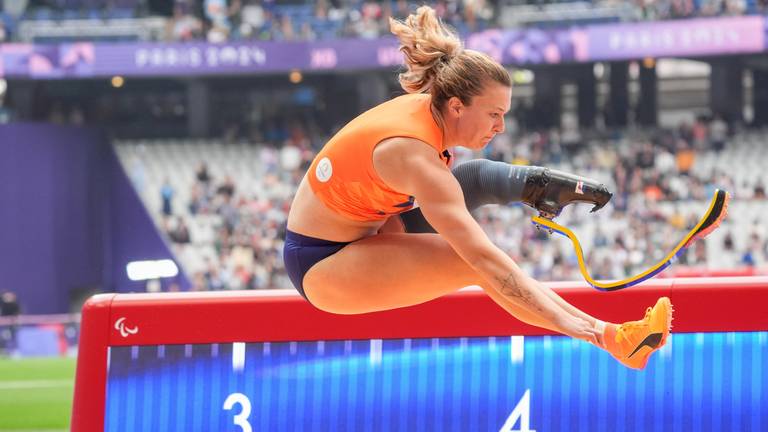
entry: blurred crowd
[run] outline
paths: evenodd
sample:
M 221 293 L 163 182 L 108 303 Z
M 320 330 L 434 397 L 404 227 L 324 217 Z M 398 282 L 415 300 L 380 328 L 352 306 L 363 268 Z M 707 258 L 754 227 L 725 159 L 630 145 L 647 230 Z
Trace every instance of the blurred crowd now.
M 21 19 L 48 19 L 59 20 L 76 19 L 133 18 L 167 15 L 168 23 L 164 38 L 169 41 L 207 40 L 211 42 L 249 39 L 279 41 L 284 40 L 308 41 L 341 38 L 375 38 L 388 34 L 388 17 L 403 18 L 423 2 L 400 0 L 324 0 L 312 1 L 250 0 L 176 0 L 168 2 L 161 7 L 152 7 L 152 3 L 139 0 L 5 0 L 0 15 L 0 42 L 13 39 L 11 34 Z M 615 18 L 634 20 L 658 20 L 718 16 L 728 16 L 765 13 L 768 8 L 768 0 L 636 0 L 632 2 L 621 2 L 614 0 L 593 0 L 594 7 L 617 6 L 623 11 Z M 430 3 L 441 18 L 462 33 L 477 31 L 496 26 L 501 2 L 494 0 L 438 0 Z M 535 5 L 545 9 L 548 4 L 565 3 L 557 0 L 520 0 L 504 7 L 513 8 L 517 5 Z
M 585 211 L 564 213 L 558 221 L 577 232 L 588 225 L 597 226 L 594 231 L 586 230 L 582 239 L 589 268 L 595 278 L 617 279 L 638 273 L 663 258 L 697 222 L 706 207 L 700 204 L 693 211 L 684 203 L 691 202 L 707 203 L 716 188 L 725 189 L 738 201 L 766 200 L 766 177 L 758 176 L 737 183 L 732 173 L 716 166 L 710 172 L 695 172 L 693 168 L 697 158 L 706 155 L 719 155 L 727 146 L 731 138 L 730 126 L 719 116 L 709 117 L 700 116 L 691 124 L 683 123 L 674 129 L 613 133 L 606 139 L 584 136 L 575 130 L 561 130 L 528 133 L 517 139 L 507 136 L 499 136 L 487 147 L 485 157 L 515 163 L 559 167 L 564 161 L 572 172 L 605 181 L 614 194 L 610 205 L 593 216 Z M 531 213 L 514 212 L 507 214 L 502 210 L 489 208 L 483 210 L 480 219 L 492 238 L 534 276 L 543 280 L 570 280 L 580 278 L 576 258 L 568 242 L 543 242 L 549 235 L 530 230 L 519 230 Z M 716 262 L 707 254 L 706 241 L 697 242 L 678 262 L 683 265 L 704 268 L 733 269 L 746 266 L 761 267 L 768 262 L 768 234 L 758 218 L 750 222 L 746 243 L 737 248 L 732 231 L 726 231 L 722 244 L 715 247 L 718 252 Z M 611 232 L 601 231 L 601 226 L 614 227 Z
M 260 179 L 262 190 L 251 194 L 242 192 L 232 178 L 225 173 L 214 175 L 205 162 L 201 162 L 193 175 L 189 202 L 185 203 L 187 212 L 192 217 L 215 215 L 220 217 L 221 222 L 215 229 L 214 247 L 215 257 L 205 257 L 204 271 L 195 271 L 191 276 L 194 290 L 239 289 L 262 289 L 288 286 L 288 280 L 282 262 L 282 240 L 292 196 L 315 153 L 301 127 L 295 125 L 281 146 L 265 144 L 259 153 L 259 164 L 264 176 Z M 164 227 L 169 238 L 177 247 L 176 251 L 194 241 L 184 217 L 176 215 L 172 207 L 173 190 L 166 182 L 161 189 L 162 208 Z
M 576 129 L 564 129 L 531 132 L 518 137 L 507 135 L 497 137 L 486 149 L 484 156 L 490 159 L 524 164 L 543 165 L 558 165 L 566 161 L 581 173 L 599 172 L 610 173 L 614 186 L 612 206 L 622 211 L 626 210 L 631 197 L 641 196 L 652 201 L 702 200 L 711 196 L 714 185 L 737 193 L 739 199 L 765 198 L 765 180 L 760 178 L 738 184 L 730 174 L 721 169 L 716 169 L 703 175 L 692 172 L 697 154 L 710 152 L 716 155 L 724 150 L 732 133 L 731 128 L 721 116 L 699 116 L 691 123 L 684 122 L 674 129 L 614 133 L 608 132 L 606 136 L 583 135 Z
M 633 5 L 633 10 L 637 19 L 650 20 L 656 20 L 677 19 L 697 17 L 730 16 L 736 16 L 748 14 L 761 14 L 768 10 L 768 2 L 764 0 L 651 0 L 634 0 Z
M 220 41 L 228 39 L 251 39 L 281 41 L 299 40 L 304 41 L 339 38 L 359 38 L 372 39 L 389 34 L 388 17 L 403 19 L 419 4 L 402 0 L 391 1 L 327 0 L 287 4 L 276 1 L 244 0 L 205 0 L 202 16 L 195 16 L 193 7 L 187 2 L 177 0 L 174 10 L 173 24 L 174 28 L 172 37 L 177 40 L 193 39 L 205 37 L 209 41 Z M 439 0 L 433 4 L 438 16 L 461 32 L 470 32 L 484 29 L 489 25 L 494 14 L 494 7 L 485 0 Z
M 167 16 L 168 24 L 165 39 L 176 41 L 205 40 L 216 42 L 233 39 L 249 39 L 279 41 L 286 40 L 310 40 L 344 38 L 375 38 L 388 33 L 388 17 L 404 18 L 423 2 L 400 0 L 383 1 L 355 0 L 283 1 L 277 0 L 173 0 L 153 7 L 152 3 L 139 0 L 110 0 L 105 2 L 90 0 L 4 0 L 6 6 L 0 16 L 0 42 L 11 37 L 8 33 L 18 26 L 19 21 L 27 19 L 42 20 L 137 18 L 152 16 Z M 484 0 L 439 0 L 431 4 L 441 18 L 461 32 L 481 31 L 493 22 L 495 2 Z
M 698 156 L 722 152 L 729 143 L 728 125 L 722 119 L 701 117 L 692 124 L 681 124 L 677 129 L 661 129 L 654 132 L 613 132 L 599 140 L 562 130 L 500 135 L 480 154 L 457 149 L 457 163 L 477 156 L 514 163 L 559 167 L 605 182 L 614 193 L 612 204 L 592 215 L 583 207 L 569 206 L 557 220 L 574 231 L 582 240 L 589 269 L 595 278 L 618 279 L 640 272 L 666 255 L 697 222 L 716 187 L 730 190 L 737 201 L 766 200 L 765 179 L 756 176 L 752 181 L 736 184 L 731 173 L 716 169 L 710 174 L 696 174 L 691 169 Z M 226 173 L 212 173 L 202 161 L 193 176 L 191 200 L 185 204 L 192 218 L 208 214 L 220 215 L 222 223 L 217 227 L 214 243 L 216 258 L 206 258 L 204 269 L 191 274 L 195 290 L 284 288 L 290 286 L 282 264 L 282 237 L 292 195 L 314 155 L 308 136 L 295 132 L 279 146 L 266 145 L 260 153 L 260 163 L 265 169 L 263 191 L 285 191 L 278 194 L 244 193 Z M 554 238 L 533 228 L 528 220 L 534 211 L 519 204 L 507 206 L 488 206 L 478 210 L 475 215 L 492 240 L 511 256 L 534 277 L 541 280 L 577 280 L 581 278 L 575 255 L 568 241 Z M 768 236 L 759 219 L 750 222 L 747 240 L 738 246 L 730 229 L 726 226 L 717 246 L 717 262 L 710 262 L 705 241 L 696 242 L 677 265 L 717 269 L 765 266 L 768 253 Z M 167 189 L 161 193 L 169 238 L 180 247 L 193 241 L 184 219 L 171 209 L 169 196 Z M 700 203 L 692 209 L 685 202 Z

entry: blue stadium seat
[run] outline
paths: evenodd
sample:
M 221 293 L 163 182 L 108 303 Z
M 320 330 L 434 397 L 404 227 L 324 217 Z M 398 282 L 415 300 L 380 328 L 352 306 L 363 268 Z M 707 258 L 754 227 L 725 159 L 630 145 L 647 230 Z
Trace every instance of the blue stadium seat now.
M 16 31 L 17 27 L 17 23 L 15 19 L 11 16 L 7 14 L 0 12 L 0 22 L 2 22 L 4 27 L 6 31 L 6 40 L 11 40 Z
M 54 20 L 54 15 L 52 10 L 47 8 L 36 8 L 36 9 L 29 11 L 25 14 L 24 19 L 41 21 L 40 20 Z
M 133 18 L 135 15 L 133 9 L 125 8 L 112 8 L 107 11 L 108 17 L 112 19 L 126 19 Z
M 315 19 L 313 23 L 313 29 L 316 34 L 318 39 L 322 39 L 325 40 L 338 38 L 342 27 L 342 23 L 338 21 L 334 21 L 326 20 Z
M 94 8 L 93 9 L 89 9 L 86 14 L 87 17 L 92 20 L 100 20 L 103 18 L 103 14 L 101 10 Z
M 59 15 L 59 18 L 63 20 L 73 20 L 82 18 L 81 12 L 79 10 L 71 9 L 68 9 L 61 11 Z

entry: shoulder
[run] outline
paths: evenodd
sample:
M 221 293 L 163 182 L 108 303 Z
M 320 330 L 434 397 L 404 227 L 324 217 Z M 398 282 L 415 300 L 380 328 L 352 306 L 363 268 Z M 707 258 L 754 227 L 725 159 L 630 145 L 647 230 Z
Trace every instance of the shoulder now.
M 436 176 L 440 172 L 450 174 L 450 172 L 441 160 L 437 151 L 430 144 L 417 139 L 405 137 L 394 137 L 381 141 L 374 150 L 373 159 L 373 166 L 377 173 L 385 183 L 396 190 L 407 191 L 413 191 L 413 182 L 426 175 L 432 177 Z
M 414 163 L 418 164 L 427 162 L 439 162 L 439 154 L 431 144 L 419 139 L 408 137 L 392 137 L 383 140 L 377 144 L 374 150 L 374 161 L 378 160 L 381 161 L 392 160 L 401 163 Z

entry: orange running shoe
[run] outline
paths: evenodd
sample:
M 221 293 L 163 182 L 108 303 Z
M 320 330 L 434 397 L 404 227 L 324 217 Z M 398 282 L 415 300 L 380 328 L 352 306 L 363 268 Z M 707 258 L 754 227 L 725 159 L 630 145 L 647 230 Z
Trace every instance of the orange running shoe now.
M 604 334 L 605 349 L 619 361 L 627 367 L 635 369 L 643 369 L 646 365 L 651 354 L 661 348 L 665 343 L 670 332 L 673 310 L 670 300 L 666 297 L 661 297 L 653 308 L 648 308 L 643 320 L 626 322 L 620 325 L 607 325 Z

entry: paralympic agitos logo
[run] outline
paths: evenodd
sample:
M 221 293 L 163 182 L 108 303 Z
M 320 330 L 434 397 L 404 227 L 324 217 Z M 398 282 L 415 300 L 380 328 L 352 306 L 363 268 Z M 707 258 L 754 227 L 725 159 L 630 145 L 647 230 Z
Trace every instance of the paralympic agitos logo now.
M 127 337 L 131 335 L 137 334 L 139 330 L 137 326 L 131 327 L 126 326 L 123 322 L 127 319 L 124 317 L 120 317 L 115 323 L 114 328 L 119 331 L 122 337 Z

